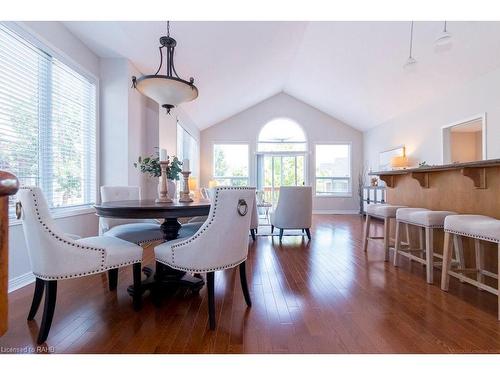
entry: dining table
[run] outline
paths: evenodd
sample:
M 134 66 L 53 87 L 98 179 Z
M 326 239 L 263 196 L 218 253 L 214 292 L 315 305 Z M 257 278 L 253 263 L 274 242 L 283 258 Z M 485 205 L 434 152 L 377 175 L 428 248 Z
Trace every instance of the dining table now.
M 110 201 L 95 205 L 96 214 L 101 217 L 127 219 L 158 219 L 163 220 L 160 226 L 165 241 L 171 241 L 177 239 L 182 226 L 178 218 L 184 218 L 200 216 L 208 216 L 210 209 L 210 200 L 195 200 L 192 202 L 179 202 L 178 200 L 168 203 L 163 202 L 159 203 L 154 200 L 125 200 L 121 201 Z M 132 285 L 128 287 L 128 293 L 132 296 L 136 293 L 143 293 L 149 290 L 157 296 L 168 290 L 177 289 L 182 287 L 187 288 L 196 294 L 203 287 L 204 283 L 203 278 L 197 274 L 193 275 L 180 270 L 176 270 L 157 261 L 155 273 L 150 266 L 143 267 L 142 271 L 146 275 L 146 279 L 141 282 L 141 290 L 137 291 Z

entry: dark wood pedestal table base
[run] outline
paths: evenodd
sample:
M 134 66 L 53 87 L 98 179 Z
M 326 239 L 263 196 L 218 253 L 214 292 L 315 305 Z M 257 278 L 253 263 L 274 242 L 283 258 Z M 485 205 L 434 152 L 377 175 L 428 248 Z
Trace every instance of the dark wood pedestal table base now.
M 180 228 L 182 227 L 177 218 L 183 217 L 204 216 L 208 215 L 210 208 L 210 202 L 207 200 L 203 200 L 185 203 L 175 201 L 171 203 L 156 203 L 152 200 L 131 200 L 125 201 L 106 202 L 95 206 L 96 211 L 98 216 L 111 218 L 136 219 L 165 219 L 161 226 L 164 236 L 165 241 L 170 241 L 178 238 Z M 151 267 L 144 267 L 143 272 L 147 278 L 141 282 L 141 294 L 148 290 L 157 295 L 164 291 L 175 289 L 181 287 L 185 287 L 194 292 L 198 292 L 203 287 L 204 283 L 203 279 L 198 275 L 193 276 L 186 272 L 177 270 L 157 262 L 155 274 Z M 129 286 L 128 291 L 132 297 L 136 292 L 133 286 Z

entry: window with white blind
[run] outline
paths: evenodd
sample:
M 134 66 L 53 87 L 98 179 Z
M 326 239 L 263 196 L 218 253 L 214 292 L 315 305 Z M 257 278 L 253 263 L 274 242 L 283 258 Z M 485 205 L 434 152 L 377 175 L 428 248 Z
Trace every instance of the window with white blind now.
M 55 57 L 29 42 L 4 25 L 0 24 L 0 169 L 10 171 L 18 177 L 21 185 L 41 186 L 51 209 L 68 208 L 89 205 L 95 202 L 96 192 L 96 82 L 78 73 Z M 13 199 L 10 206 L 12 215 Z
M 316 195 L 323 196 L 352 196 L 351 163 L 351 149 L 350 144 L 318 144 L 315 148 L 315 162 L 316 166 L 315 171 L 316 191 Z

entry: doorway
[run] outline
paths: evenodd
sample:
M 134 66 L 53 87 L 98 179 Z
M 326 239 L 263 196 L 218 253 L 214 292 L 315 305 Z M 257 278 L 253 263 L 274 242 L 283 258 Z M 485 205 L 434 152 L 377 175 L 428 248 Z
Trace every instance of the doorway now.
M 257 155 L 257 189 L 263 192 L 263 200 L 275 206 L 279 197 L 279 191 L 281 186 L 300 186 L 305 185 L 306 180 L 305 153 L 263 153 Z
M 443 164 L 470 162 L 484 160 L 486 159 L 486 124 L 485 115 L 479 115 L 446 126 L 442 128 L 443 146 Z

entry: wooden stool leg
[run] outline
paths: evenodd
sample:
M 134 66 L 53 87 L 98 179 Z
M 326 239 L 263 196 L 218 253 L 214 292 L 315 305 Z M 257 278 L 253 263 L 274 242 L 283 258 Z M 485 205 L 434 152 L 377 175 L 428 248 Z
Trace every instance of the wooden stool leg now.
M 452 248 L 451 235 L 449 232 L 445 232 L 444 238 L 443 259 L 442 269 L 441 284 L 441 290 L 447 291 L 449 287 L 449 271 L 451 266 Z
M 481 283 L 484 283 L 484 276 L 482 272 L 484 268 L 483 249 L 483 247 L 479 239 L 474 239 L 475 257 L 476 266 L 477 272 L 477 281 Z M 479 290 L 483 290 L 482 289 L 479 285 L 478 288 Z
M 418 227 L 419 237 L 419 248 L 423 251 L 421 252 L 421 256 L 423 259 L 425 252 L 425 239 L 424 232 L 425 232 L 423 227 Z M 411 263 L 411 258 L 410 261 Z
M 426 248 L 426 265 L 427 283 L 432 284 L 433 282 L 433 256 L 434 258 L 433 251 L 433 229 L 431 228 L 425 228 Z
M 385 218 L 384 221 L 384 245 L 385 257 L 385 261 L 389 261 L 390 257 L 389 247 L 390 237 L 390 220 L 389 218 Z
M 394 255 L 393 264 L 396 268 L 398 266 L 397 261 L 398 263 L 398 257 L 400 249 L 401 241 L 401 234 L 400 236 L 402 222 L 396 221 L 395 236 L 395 248 Z M 408 226 L 406 223 L 406 227 L 408 231 Z
M 365 252 L 367 251 L 367 247 L 369 234 L 371 218 L 370 215 L 367 214 L 364 226 L 363 241 L 363 251 Z
M 455 256 L 459 264 L 459 268 L 463 269 L 465 268 L 465 264 L 464 253 L 463 248 L 462 237 L 458 235 L 453 235 L 453 241 L 455 253 Z M 461 278 L 458 279 L 462 283 L 465 281 Z
M 410 235 L 409 224 L 407 224 L 405 225 L 406 233 L 406 242 L 408 246 L 408 248 L 411 248 L 410 239 Z

